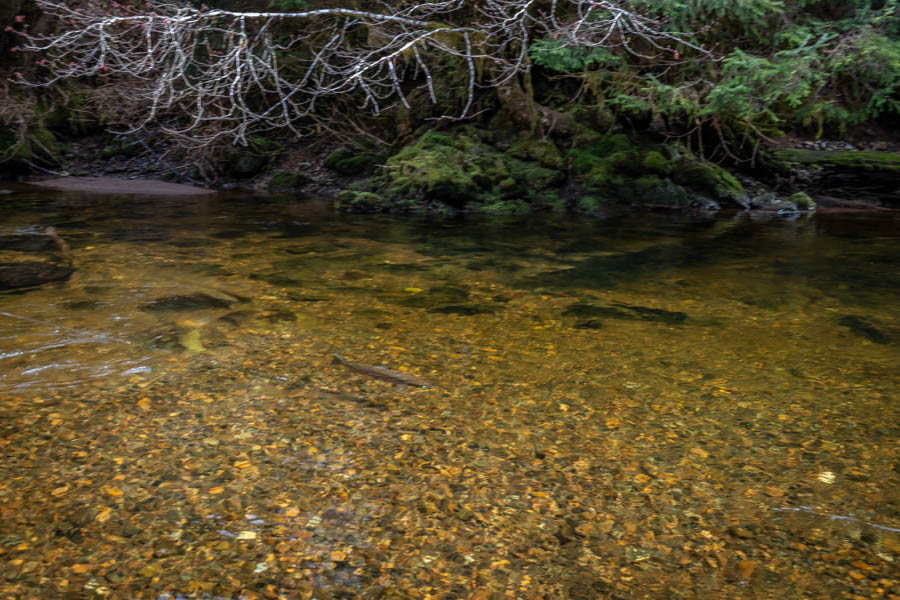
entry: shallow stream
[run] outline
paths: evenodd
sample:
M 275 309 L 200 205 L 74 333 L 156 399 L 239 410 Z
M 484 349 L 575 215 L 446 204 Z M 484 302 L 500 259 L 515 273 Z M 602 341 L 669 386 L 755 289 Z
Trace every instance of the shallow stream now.
M 556 217 L 471 222 L 337 216 L 321 201 L 231 196 L 188 198 L 89 195 L 46 191 L 5 195 L 0 235 L 38 233 L 52 224 L 71 246 L 79 269 L 65 282 L 0 296 L 0 598 L 474 598 L 900 598 L 900 217 L 895 213 L 822 213 L 795 219 L 644 215 L 601 221 Z M 332 355 L 425 378 L 430 387 L 405 386 L 345 368 Z

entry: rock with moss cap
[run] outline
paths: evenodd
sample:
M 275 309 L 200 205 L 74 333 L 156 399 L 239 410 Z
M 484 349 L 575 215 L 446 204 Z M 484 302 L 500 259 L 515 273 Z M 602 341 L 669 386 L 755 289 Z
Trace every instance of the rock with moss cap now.
M 335 204 L 335 208 L 344 212 L 369 214 L 373 213 L 384 212 L 388 211 L 389 205 L 381 195 L 369 191 L 343 190 L 338 195 Z
M 792 202 L 796 206 L 799 211 L 808 211 L 815 210 L 816 204 L 808 194 L 804 192 L 799 192 L 789 196 L 789 202 Z
M 273 192 L 282 192 L 296 190 L 303 187 L 311 181 L 309 177 L 303 173 L 299 172 L 286 171 L 282 171 L 275 174 L 269 182 L 268 189 Z
M 733 208 L 747 208 L 749 204 L 749 199 L 743 186 L 736 178 L 723 168 L 711 163 L 703 162 L 692 156 L 683 156 L 675 161 L 672 170 L 672 180 L 678 184 L 698 191 L 716 201 Z
M 335 171 L 339 174 L 348 177 L 355 177 L 365 175 L 371 172 L 373 168 L 379 161 L 379 157 L 371 153 L 361 152 L 355 152 L 346 148 L 338 148 L 326 157 L 323 163 L 326 167 Z
M 545 139 L 535 139 L 529 136 L 526 136 L 521 138 L 509 148 L 508 154 L 519 159 L 535 161 L 545 168 L 559 170 L 564 167 L 564 159 L 557 148 L 552 141 Z

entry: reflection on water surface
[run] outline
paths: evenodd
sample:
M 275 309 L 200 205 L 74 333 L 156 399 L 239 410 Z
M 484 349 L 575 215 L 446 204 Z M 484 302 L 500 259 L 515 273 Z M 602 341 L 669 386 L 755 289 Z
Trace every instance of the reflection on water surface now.
M 320 203 L 250 198 L 126 198 L 45 193 L 7 196 L 2 235 L 54 225 L 73 248 L 79 268 L 68 282 L 0 295 L 0 439 L 4 458 L 0 483 L 0 592 L 9 597 L 122 598 L 728 598 L 899 597 L 900 527 L 897 397 L 900 336 L 900 220 L 891 215 L 817 215 L 796 221 L 643 216 L 600 223 L 557 218 L 471 223 L 332 216 Z M 331 355 L 423 376 L 436 386 L 411 389 L 345 369 Z

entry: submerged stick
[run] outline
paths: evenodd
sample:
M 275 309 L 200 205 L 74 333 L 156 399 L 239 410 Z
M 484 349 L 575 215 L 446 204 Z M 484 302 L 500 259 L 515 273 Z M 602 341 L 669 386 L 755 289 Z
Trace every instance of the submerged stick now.
M 383 367 L 348 361 L 339 355 L 335 354 L 333 356 L 335 362 L 344 366 L 351 370 L 368 376 L 406 385 L 418 387 L 433 387 L 433 384 L 428 381 L 408 373 L 393 370 Z

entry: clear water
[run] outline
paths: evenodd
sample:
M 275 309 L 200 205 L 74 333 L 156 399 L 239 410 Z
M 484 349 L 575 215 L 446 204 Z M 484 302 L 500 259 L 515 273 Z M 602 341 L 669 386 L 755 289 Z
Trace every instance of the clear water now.
M 73 248 L 79 269 L 68 281 L 0 295 L 0 559 L 6 562 L 0 592 L 11 597 L 677 598 L 710 597 L 900 597 L 900 404 L 900 217 L 891 212 L 818 214 L 794 220 L 643 215 L 601 222 L 543 215 L 523 220 L 436 222 L 380 216 L 338 216 L 320 201 L 227 196 L 199 199 L 28 193 L 5 196 L 0 234 L 32 232 L 53 224 Z M 334 364 L 331 355 L 418 375 L 435 385 L 419 389 L 367 377 Z M 187 295 L 211 305 L 175 305 Z

